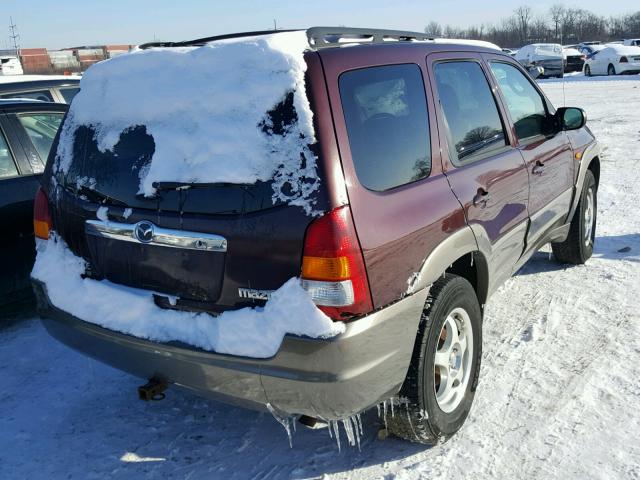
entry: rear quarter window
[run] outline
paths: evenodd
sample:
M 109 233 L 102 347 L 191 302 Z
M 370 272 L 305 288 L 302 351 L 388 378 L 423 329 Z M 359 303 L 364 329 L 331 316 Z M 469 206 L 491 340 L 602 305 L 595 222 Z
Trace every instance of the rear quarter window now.
M 340 94 L 352 157 L 359 182 L 370 190 L 383 191 L 428 177 L 431 169 L 431 150 L 429 134 L 428 113 L 421 69 L 416 64 L 404 64 L 365 68 L 343 73 L 339 79 Z
M 5 94 L 0 95 L 0 98 L 6 98 L 4 99 L 14 98 L 18 98 L 29 99 L 47 102 L 52 102 L 54 101 L 53 97 L 51 93 L 47 88 L 43 90 L 36 90 L 20 92 L 16 92 Z

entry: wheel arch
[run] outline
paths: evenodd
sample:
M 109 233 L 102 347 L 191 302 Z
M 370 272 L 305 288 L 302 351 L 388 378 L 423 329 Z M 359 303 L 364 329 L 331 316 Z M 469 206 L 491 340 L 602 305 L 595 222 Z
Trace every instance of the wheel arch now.
M 434 249 L 424 261 L 419 271 L 411 284 L 407 293 L 413 293 L 430 286 L 445 273 L 450 273 L 463 277 L 473 286 L 481 306 L 485 304 L 488 297 L 489 283 L 489 272 L 487 256 L 479 250 L 473 231 L 468 225 L 448 237 Z
M 599 157 L 601 152 L 601 148 L 598 142 L 594 142 L 586 148 L 583 153 L 579 168 L 578 176 L 577 176 L 571 208 L 567 217 L 567 222 L 571 221 L 576 210 L 584 182 L 585 176 L 587 171 L 591 171 L 595 178 L 597 186 L 599 184 L 600 176 L 600 161 Z

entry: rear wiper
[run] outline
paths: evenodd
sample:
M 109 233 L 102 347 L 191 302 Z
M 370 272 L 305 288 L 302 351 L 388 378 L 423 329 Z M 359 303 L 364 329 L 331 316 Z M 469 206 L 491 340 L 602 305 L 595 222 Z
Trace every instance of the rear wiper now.
M 238 187 L 243 188 L 250 187 L 254 184 L 242 183 L 231 183 L 225 182 L 207 183 L 185 182 L 153 182 L 152 184 L 153 188 L 159 191 L 177 190 L 181 190 L 201 188 L 231 187 Z
M 76 186 L 76 193 L 82 195 L 86 197 L 91 201 L 97 203 L 107 203 L 116 206 L 122 206 L 127 207 L 128 205 L 124 202 L 113 198 L 105 194 L 82 185 L 80 186 Z

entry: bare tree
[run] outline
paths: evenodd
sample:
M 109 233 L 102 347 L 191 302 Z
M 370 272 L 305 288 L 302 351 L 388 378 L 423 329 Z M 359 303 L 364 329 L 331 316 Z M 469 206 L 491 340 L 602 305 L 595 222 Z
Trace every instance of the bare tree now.
M 556 41 L 560 41 L 560 28 L 564 15 L 565 7 L 562 5 L 554 5 L 549 9 L 549 14 L 554 25 L 554 38 Z
M 435 37 L 442 37 L 443 33 L 443 31 L 442 27 L 439 23 L 435 21 L 430 21 L 427 25 L 424 30 L 424 32 L 428 35 Z
M 580 8 L 567 8 L 561 5 L 553 5 L 545 15 L 537 15 L 531 7 L 525 5 L 516 9 L 512 15 L 492 24 L 473 25 L 462 28 L 450 25 L 443 26 L 435 22 L 430 22 L 425 28 L 425 33 L 434 36 L 442 36 L 450 38 L 463 38 L 487 40 L 502 46 L 517 47 L 533 41 L 539 42 L 574 43 L 590 40 L 608 41 L 640 37 L 640 11 L 629 14 L 606 18 Z
M 516 19 L 521 35 L 521 41 L 526 42 L 528 38 L 529 30 L 529 25 L 532 15 L 532 9 L 528 5 L 524 5 L 517 8 L 514 12 Z

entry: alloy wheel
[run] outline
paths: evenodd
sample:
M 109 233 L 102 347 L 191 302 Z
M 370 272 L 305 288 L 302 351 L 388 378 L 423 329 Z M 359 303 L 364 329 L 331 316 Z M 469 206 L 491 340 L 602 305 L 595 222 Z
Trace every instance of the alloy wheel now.
M 471 321 L 468 313 L 462 308 L 458 307 L 451 311 L 445 320 L 440 333 L 438 345 L 435 353 L 434 370 L 434 386 L 436 398 L 438 405 L 443 412 L 449 413 L 456 409 L 464 397 L 470 379 L 473 354 L 473 333 Z

